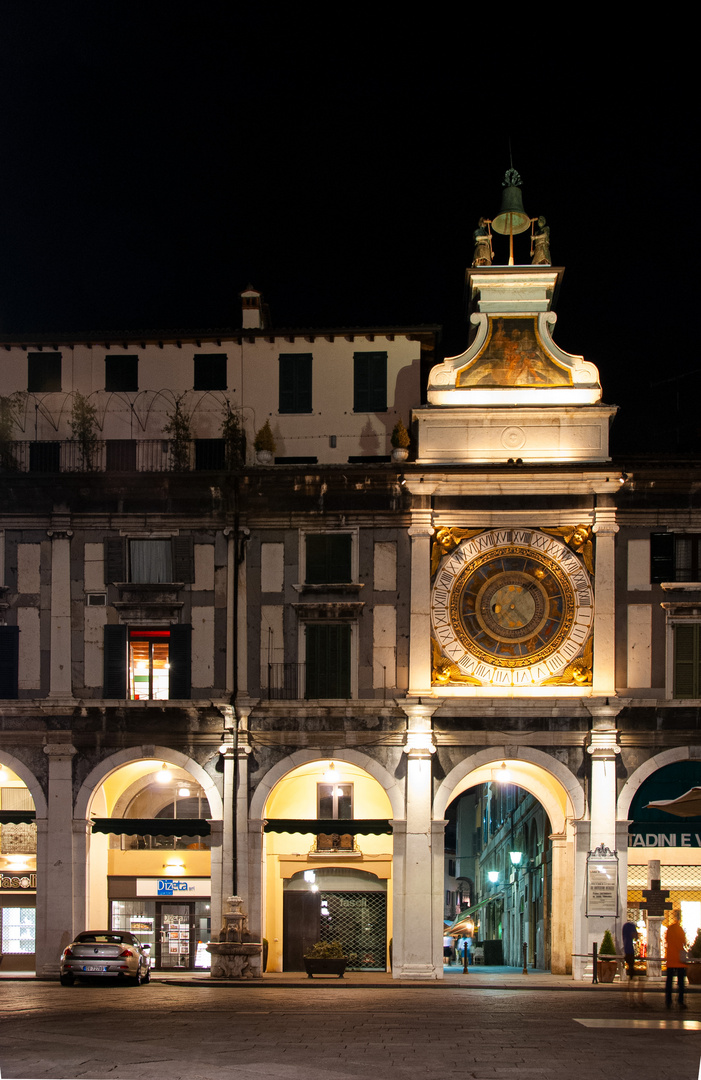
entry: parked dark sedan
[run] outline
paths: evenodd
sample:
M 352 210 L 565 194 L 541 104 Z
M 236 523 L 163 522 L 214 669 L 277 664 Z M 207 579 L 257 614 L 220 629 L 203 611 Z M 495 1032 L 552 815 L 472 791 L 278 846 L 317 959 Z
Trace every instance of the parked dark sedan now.
M 148 982 L 150 978 L 149 945 L 142 945 L 134 935 L 128 932 L 100 930 L 81 932 L 63 952 L 60 963 L 60 981 L 63 986 L 72 985 L 76 977 L 106 977 L 121 980 L 130 979 L 137 985 Z

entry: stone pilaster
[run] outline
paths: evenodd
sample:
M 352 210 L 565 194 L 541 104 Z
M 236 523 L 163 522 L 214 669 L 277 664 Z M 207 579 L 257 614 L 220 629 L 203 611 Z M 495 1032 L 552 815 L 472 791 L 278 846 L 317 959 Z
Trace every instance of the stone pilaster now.
M 610 697 L 615 695 L 615 536 L 619 528 L 615 520 L 616 511 L 614 506 L 600 506 L 596 511 L 593 531 L 596 535 L 595 560 L 594 654 L 593 679 L 593 692 L 597 695 Z
M 413 509 L 409 534 L 411 541 L 411 588 L 409 696 L 417 696 L 430 690 L 431 684 L 430 580 L 430 557 L 431 539 L 434 533 L 431 509 Z
M 51 541 L 51 605 L 50 628 L 50 680 L 49 697 L 54 698 L 72 698 L 71 643 L 70 582 L 70 542 L 73 532 L 61 522 L 46 532 Z

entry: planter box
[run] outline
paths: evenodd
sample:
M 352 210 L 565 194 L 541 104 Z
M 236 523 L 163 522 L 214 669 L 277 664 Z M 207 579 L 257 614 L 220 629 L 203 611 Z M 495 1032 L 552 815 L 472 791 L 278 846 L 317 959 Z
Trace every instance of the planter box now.
M 597 974 L 599 983 L 609 983 L 613 982 L 617 971 L 618 964 L 616 960 L 603 960 L 599 959 L 597 965 Z
M 315 975 L 324 975 L 335 976 L 342 979 L 348 962 L 348 957 L 334 958 L 312 958 L 304 957 L 305 969 L 309 978 L 311 978 Z

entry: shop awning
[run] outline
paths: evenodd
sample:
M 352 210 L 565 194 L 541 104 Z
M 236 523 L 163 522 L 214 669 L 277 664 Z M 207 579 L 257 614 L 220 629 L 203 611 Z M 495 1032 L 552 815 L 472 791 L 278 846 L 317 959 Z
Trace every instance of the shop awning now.
M 92 818 L 92 833 L 174 837 L 187 836 L 206 836 L 211 834 L 210 822 L 204 819 L 182 818 L 150 818 L 146 819 L 128 818 Z
M 392 834 L 392 825 L 390 820 L 386 819 L 267 819 L 263 830 L 267 833 L 337 834 L 344 835 L 371 835 Z
M 468 909 L 461 911 L 452 924 L 445 927 L 444 934 L 449 935 L 455 934 L 459 935 L 465 932 L 464 924 L 473 914 L 494 900 L 498 899 L 504 894 L 498 893 L 483 900 Z
M 0 825 L 15 824 L 27 824 L 34 823 L 36 819 L 36 810 L 0 810 Z

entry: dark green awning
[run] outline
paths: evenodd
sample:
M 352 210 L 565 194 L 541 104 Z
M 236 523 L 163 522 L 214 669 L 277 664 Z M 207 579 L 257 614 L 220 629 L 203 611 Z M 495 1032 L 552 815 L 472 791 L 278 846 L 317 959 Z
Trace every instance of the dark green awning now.
M 92 833 L 176 837 L 185 836 L 207 836 L 211 834 L 210 822 L 204 819 L 182 818 L 150 818 L 146 819 L 128 818 L 92 818 Z
M 36 810 L 0 810 L 0 825 L 13 824 L 27 824 L 34 823 L 36 819 Z
M 386 819 L 267 819 L 263 831 L 276 833 L 329 834 L 374 835 L 392 834 L 392 825 L 390 820 Z

